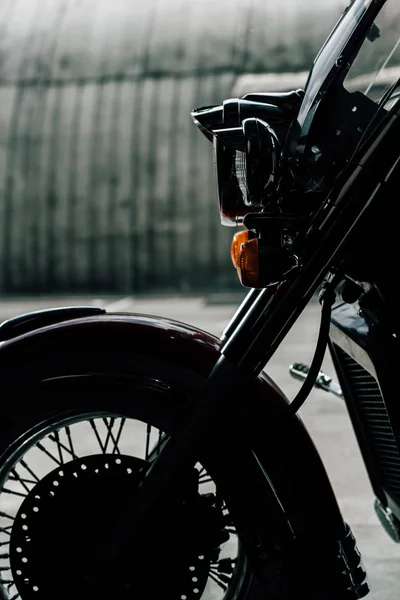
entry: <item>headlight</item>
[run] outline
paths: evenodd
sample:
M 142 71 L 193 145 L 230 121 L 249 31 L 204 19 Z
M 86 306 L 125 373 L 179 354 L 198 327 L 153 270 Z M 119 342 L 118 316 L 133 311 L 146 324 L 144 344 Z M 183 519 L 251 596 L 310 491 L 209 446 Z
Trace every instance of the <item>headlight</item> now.
M 245 214 L 251 212 L 258 211 L 267 203 L 270 196 L 276 189 L 278 181 L 281 161 L 281 148 L 277 136 L 267 123 L 257 118 L 249 118 L 244 120 L 241 127 L 214 130 L 214 145 L 216 172 L 220 210 L 223 224 L 233 225 L 241 223 Z
M 241 99 L 237 98 L 225 100 L 222 105 L 206 107 L 192 111 L 192 116 L 196 124 L 207 138 L 214 141 L 214 160 L 221 220 L 224 225 L 235 226 L 242 223 L 245 214 L 261 210 L 277 188 L 281 161 L 281 147 L 280 140 L 284 140 L 291 122 L 301 102 L 301 95 L 298 91 L 280 94 L 250 94 Z
M 244 161 L 244 153 L 229 146 L 218 136 L 214 136 L 214 162 L 217 185 L 220 215 L 222 224 L 226 226 L 236 226 L 242 223 L 245 215 L 255 209 L 250 207 L 246 204 L 245 199 L 247 192 L 244 169 L 238 171 L 238 162 L 237 155 L 242 156 Z

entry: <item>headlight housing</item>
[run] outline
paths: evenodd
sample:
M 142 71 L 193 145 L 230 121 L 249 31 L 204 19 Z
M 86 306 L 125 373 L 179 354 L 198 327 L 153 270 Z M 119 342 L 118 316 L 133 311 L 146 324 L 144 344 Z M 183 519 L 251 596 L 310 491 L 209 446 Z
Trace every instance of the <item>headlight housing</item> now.
M 213 140 L 214 150 L 214 161 L 221 221 L 223 225 L 233 226 L 242 225 L 245 214 L 259 211 L 265 206 L 277 187 L 279 179 L 282 152 L 281 143 L 285 138 L 293 117 L 301 102 L 301 91 L 278 94 L 250 94 L 241 99 L 229 99 L 219 106 L 205 107 L 192 111 L 192 116 L 196 124 L 208 140 Z

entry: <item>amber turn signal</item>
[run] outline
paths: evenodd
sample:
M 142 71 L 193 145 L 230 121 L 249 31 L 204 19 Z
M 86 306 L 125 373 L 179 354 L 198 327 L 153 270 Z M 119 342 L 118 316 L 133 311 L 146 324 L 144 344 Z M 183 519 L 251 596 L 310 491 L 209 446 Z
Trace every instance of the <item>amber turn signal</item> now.
M 259 278 L 259 241 L 256 237 L 241 244 L 238 259 L 237 268 L 240 281 L 244 286 L 254 288 L 259 288 L 260 283 Z
M 238 263 L 239 255 L 241 244 L 249 240 L 249 230 L 245 230 L 235 233 L 232 240 L 230 253 L 233 265 L 236 269 L 238 267 Z

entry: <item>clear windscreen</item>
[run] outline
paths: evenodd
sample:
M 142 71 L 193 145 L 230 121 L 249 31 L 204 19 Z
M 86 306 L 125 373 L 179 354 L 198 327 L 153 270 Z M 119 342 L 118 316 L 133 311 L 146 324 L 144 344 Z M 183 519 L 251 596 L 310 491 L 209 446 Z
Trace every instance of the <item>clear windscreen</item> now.
M 354 0 L 349 5 L 318 55 L 309 76 L 302 105 L 297 120 L 293 123 L 289 134 L 287 147 L 292 159 L 292 171 L 297 180 L 310 189 L 328 189 L 341 173 L 360 144 L 362 137 L 372 122 L 377 123 L 377 115 L 384 116 L 383 109 L 390 109 L 400 96 L 400 3 L 393 0 Z
M 344 83 L 345 88 L 351 92 L 358 91 L 378 102 L 384 95 L 400 78 L 400 3 L 388 0 L 375 20 L 358 54 L 349 71 Z
M 319 53 L 315 61 L 309 77 L 305 91 L 305 96 L 297 119 L 301 128 L 313 103 L 317 95 L 341 54 L 345 46 L 354 32 L 373 0 L 353 0 L 346 9 L 323 47 Z

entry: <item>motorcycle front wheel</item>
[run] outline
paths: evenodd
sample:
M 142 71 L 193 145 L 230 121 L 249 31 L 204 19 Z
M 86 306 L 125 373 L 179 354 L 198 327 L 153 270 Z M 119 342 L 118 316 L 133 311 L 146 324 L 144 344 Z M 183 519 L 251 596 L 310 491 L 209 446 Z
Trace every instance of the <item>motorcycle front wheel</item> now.
M 170 373 L 165 381 L 142 373 L 98 372 L 83 369 L 85 373 L 74 371 L 29 382 L 30 378 L 8 387 L 7 415 L 2 424 L 0 441 L 0 598 L 7 600 L 76 600 L 144 597 L 150 600 L 255 600 L 263 593 L 254 579 L 240 546 L 233 521 L 218 488 L 218 484 L 200 462 L 183 478 L 165 522 L 156 519 L 143 541 L 144 562 L 130 563 L 128 555 L 120 577 L 116 580 L 111 571 L 102 573 L 102 581 L 93 588 L 85 575 L 91 556 L 112 527 L 147 468 L 160 450 L 165 436 L 173 433 L 182 412 L 191 400 L 192 387 L 199 382 L 188 383 L 188 373 Z M 181 381 L 178 389 L 170 380 Z

